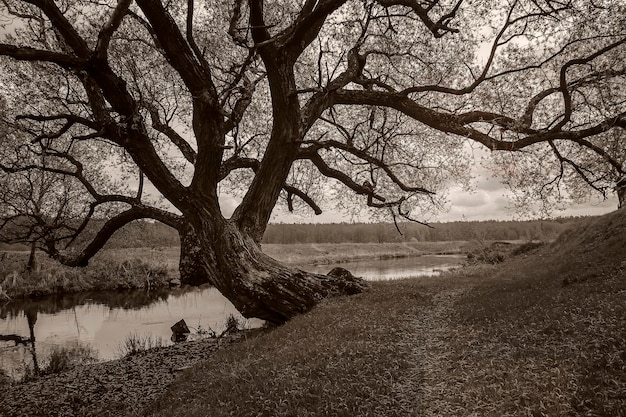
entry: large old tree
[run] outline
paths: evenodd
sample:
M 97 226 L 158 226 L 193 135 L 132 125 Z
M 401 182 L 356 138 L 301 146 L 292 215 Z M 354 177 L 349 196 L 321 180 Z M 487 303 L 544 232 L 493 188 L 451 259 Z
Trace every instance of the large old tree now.
M 276 203 L 282 198 L 289 207 L 319 212 L 333 200 L 346 210 L 360 203 L 398 219 L 420 219 L 420 212 L 441 205 L 442 191 L 454 181 L 467 185 L 470 162 L 467 151 L 472 143 L 490 151 L 494 166 L 517 192 L 543 200 L 585 198 L 591 190 L 606 194 L 623 177 L 626 118 L 626 11 L 622 1 L 544 0 L 474 1 L 452 0 L 223 0 L 185 1 L 141 0 L 1 0 L 0 56 L 2 93 L 7 109 L 2 117 L 4 136 L 0 161 L 5 177 L 31 178 L 36 170 L 82 190 L 62 228 L 44 227 L 55 220 L 55 211 L 39 214 L 41 248 L 66 265 L 84 266 L 116 230 L 135 220 L 149 217 L 178 229 L 181 239 L 181 278 L 188 283 L 212 282 L 245 315 L 281 322 L 310 308 L 323 297 L 362 291 L 361 281 L 308 273 L 281 265 L 261 252 L 259 244 Z M 82 249 L 72 244 L 94 218 L 108 220 Z M 221 213 L 220 195 L 235 196 L 241 202 L 229 218 Z M 27 222 L 15 206 L 8 214 Z

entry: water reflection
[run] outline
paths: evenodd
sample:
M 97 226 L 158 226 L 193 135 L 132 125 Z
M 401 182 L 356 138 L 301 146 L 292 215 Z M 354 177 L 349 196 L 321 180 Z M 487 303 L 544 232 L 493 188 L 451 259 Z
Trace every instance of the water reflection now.
M 367 280 L 372 281 L 397 279 L 411 277 L 430 276 L 435 275 L 442 271 L 448 270 L 457 267 L 461 265 L 465 259 L 465 255 L 427 255 L 418 257 L 410 257 L 386 259 L 382 260 L 378 259 L 349 262 L 337 265 L 347 269 L 354 275 L 362 277 Z M 324 274 L 333 268 L 328 265 L 302 265 L 300 268 L 310 272 L 320 273 Z
M 14 377 L 19 377 L 26 367 L 38 368 L 42 359 L 47 357 L 54 346 L 69 344 L 86 344 L 95 348 L 101 360 L 108 360 L 119 356 L 121 343 L 130 335 L 142 335 L 161 340 L 163 345 L 171 344 L 171 325 L 184 318 L 192 330 L 199 328 L 219 330 L 230 314 L 241 317 L 232 304 L 212 287 L 194 287 L 161 292 L 129 291 L 120 293 L 76 294 L 65 297 L 51 297 L 33 301 L 13 302 L 0 306 L 0 334 L 7 336 L 4 341 L 0 337 L 0 367 Z M 250 325 L 260 325 L 259 321 Z
M 25 311 L 35 311 L 39 313 L 53 314 L 79 306 L 89 304 L 98 304 L 111 308 L 134 309 L 140 309 L 159 301 L 165 300 L 171 295 L 175 295 L 176 292 L 185 293 L 185 289 L 172 290 L 164 289 L 157 289 L 149 291 L 139 290 L 117 291 L 89 292 L 84 292 L 68 294 L 57 294 L 34 299 L 30 299 L 12 300 L 0 305 L 0 319 L 10 318 L 21 314 Z

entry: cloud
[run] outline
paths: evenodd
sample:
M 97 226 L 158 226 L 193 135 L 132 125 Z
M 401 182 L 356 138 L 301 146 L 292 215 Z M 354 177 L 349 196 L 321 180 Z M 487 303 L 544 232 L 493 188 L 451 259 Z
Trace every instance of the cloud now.
M 471 193 L 461 190 L 456 190 L 452 192 L 451 191 L 449 199 L 450 203 L 453 207 L 466 208 L 478 207 L 483 206 L 487 203 L 490 198 L 489 194 L 483 191 Z
M 503 220 L 512 218 L 514 214 L 513 210 L 508 207 L 510 205 L 509 201 L 503 193 L 501 189 L 495 191 L 485 190 L 478 190 L 471 192 L 470 191 L 458 190 L 450 197 L 450 207 L 447 212 L 443 212 L 434 217 L 434 221 L 441 221 L 439 222 L 465 220 L 469 221 L 499 219 Z
M 505 185 L 498 179 L 494 177 L 490 176 L 485 176 L 477 180 L 476 187 L 477 189 L 490 192 L 497 191 L 504 193 L 507 189 Z

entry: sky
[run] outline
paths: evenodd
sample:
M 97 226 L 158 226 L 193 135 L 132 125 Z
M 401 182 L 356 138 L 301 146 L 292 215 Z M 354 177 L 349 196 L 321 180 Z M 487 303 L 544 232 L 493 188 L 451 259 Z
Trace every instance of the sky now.
M 506 198 L 507 191 L 505 187 L 496 180 L 489 178 L 482 178 L 478 180 L 476 189 L 471 192 L 455 188 L 450 191 L 448 210 L 434 215 L 427 221 L 431 223 L 461 221 L 508 220 L 521 220 L 521 214 L 511 207 L 511 202 Z M 321 215 L 317 216 L 311 213 L 297 214 L 280 213 L 272 215 L 272 223 L 319 223 L 358 222 L 368 220 L 363 218 L 352 218 L 332 210 L 326 210 Z M 553 212 L 553 217 L 582 216 L 594 216 L 608 213 L 617 209 L 617 199 L 612 195 L 610 199 L 602 201 L 595 201 L 584 204 L 572 204 L 565 210 Z M 228 213 L 234 211 L 236 200 L 224 197 L 223 202 L 224 213 Z

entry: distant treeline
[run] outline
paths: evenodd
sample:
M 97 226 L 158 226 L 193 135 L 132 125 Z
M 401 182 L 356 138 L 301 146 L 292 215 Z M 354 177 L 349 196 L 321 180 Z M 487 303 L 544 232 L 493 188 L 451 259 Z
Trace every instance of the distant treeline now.
M 378 243 L 412 241 L 505 240 L 531 240 L 538 239 L 546 241 L 554 239 L 564 230 L 574 223 L 580 221 L 583 217 L 571 217 L 552 220 L 518 221 L 487 221 L 465 222 L 434 223 L 429 227 L 415 223 L 399 224 L 397 229 L 394 224 L 384 223 L 372 223 L 311 224 L 269 224 L 263 239 L 264 243 L 292 244 L 297 243 Z
M 400 234 L 394 224 L 384 223 L 297 224 L 269 224 L 262 243 L 277 244 L 320 243 L 375 243 L 417 241 L 456 241 L 531 240 L 538 239 L 546 241 L 554 239 L 564 230 L 574 223 L 581 221 L 585 217 L 570 217 L 551 220 L 517 221 L 486 221 L 464 222 L 434 223 L 429 227 L 414 223 L 399 224 Z M 180 245 L 177 231 L 160 223 L 147 221 L 135 221 L 115 233 L 105 247 L 110 248 L 157 247 L 169 247 Z M 14 246 L 0 245 L 0 249 L 27 249 Z M 81 244 L 87 243 L 85 239 Z

